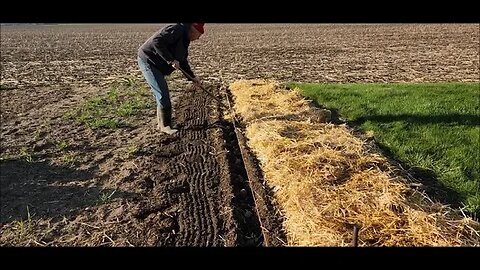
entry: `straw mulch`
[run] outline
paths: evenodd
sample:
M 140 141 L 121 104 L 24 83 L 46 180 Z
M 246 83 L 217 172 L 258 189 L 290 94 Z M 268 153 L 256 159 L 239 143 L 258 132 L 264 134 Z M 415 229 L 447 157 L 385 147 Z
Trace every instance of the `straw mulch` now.
M 297 90 L 283 89 L 276 81 L 260 80 L 244 80 L 234 82 L 229 86 L 235 101 L 234 109 L 237 115 L 241 116 L 245 124 L 249 146 L 256 155 L 260 163 L 269 187 L 273 189 L 277 202 L 285 216 L 284 227 L 287 233 L 288 246 L 351 246 L 354 225 L 359 226 L 359 246 L 480 246 L 480 224 L 462 214 L 461 210 L 433 202 L 425 195 L 409 187 L 408 181 L 399 174 L 399 169 L 357 137 L 344 125 L 335 125 L 328 122 L 330 115 L 329 111 L 314 108 Z

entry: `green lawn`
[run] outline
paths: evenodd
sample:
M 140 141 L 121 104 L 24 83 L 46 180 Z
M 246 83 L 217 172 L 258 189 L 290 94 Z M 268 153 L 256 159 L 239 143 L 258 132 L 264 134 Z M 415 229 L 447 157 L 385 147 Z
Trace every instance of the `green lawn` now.
M 299 87 L 305 95 L 311 98 L 323 107 L 337 111 L 341 116 L 360 128 L 364 132 L 372 133 L 379 145 L 418 176 L 439 184 L 450 202 L 465 206 L 465 210 L 479 217 L 480 211 L 480 83 L 439 83 L 417 84 L 304 84 L 290 83 L 289 87 Z

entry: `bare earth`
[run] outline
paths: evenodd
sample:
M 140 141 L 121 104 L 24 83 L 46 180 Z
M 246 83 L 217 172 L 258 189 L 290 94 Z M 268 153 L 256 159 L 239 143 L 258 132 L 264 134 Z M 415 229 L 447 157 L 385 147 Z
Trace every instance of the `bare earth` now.
M 155 129 L 153 106 L 137 115 L 132 125 L 115 129 L 92 130 L 77 122 L 64 118 L 65 114 L 81 105 L 86 99 L 107 93 L 113 83 L 121 78 L 134 78 L 144 83 L 136 63 L 136 49 L 162 25 L 130 25 L 115 25 L 1 26 L 1 82 L 0 221 L 0 245 L 10 245 L 209 246 L 264 245 L 264 243 L 238 151 L 234 145 L 232 128 L 223 118 L 224 110 L 205 94 L 194 92 L 181 74 L 175 73 L 169 78 L 174 104 L 174 118 L 183 129 L 175 136 L 159 135 Z M 276 24 L 266 25 L 206 24 L 206 33 L 200 40 L 191 44 L 190 61 L 194 70 L 219 97 L 224 97 L 220 85 L 239 79 L 272 78 L 281 81 L 326 82 L 400 82 L 479 81 L 479 24 L 425 25 L 320 25 Z M 275 212 L 259 211 L 274 220 L 279 218 Z M 66 149 L 58 149 L 58 142 L 66 142 Z M 133 145 L 137 150 L 132 154 L 127 154 Z M 65 154 L 75 159 L 66 163 Z

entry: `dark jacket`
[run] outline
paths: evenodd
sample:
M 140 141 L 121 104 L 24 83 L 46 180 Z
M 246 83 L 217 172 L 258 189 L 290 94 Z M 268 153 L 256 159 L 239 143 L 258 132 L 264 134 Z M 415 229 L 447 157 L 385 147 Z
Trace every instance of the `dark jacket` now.
M 168 25 L 158 31 L 145 42 L 138 50 L 138 56 L 142 58 L 143 60 L 159 69 L 162 74 L 169 75 L 175 70 L 170 64 L 175 60 L 179 61 L 181 68 L 191 76 L 195 77 L 188 62 L 188 48 L 190 43 L 189 32 L 191 29 L 191 24 L 181 23 Z

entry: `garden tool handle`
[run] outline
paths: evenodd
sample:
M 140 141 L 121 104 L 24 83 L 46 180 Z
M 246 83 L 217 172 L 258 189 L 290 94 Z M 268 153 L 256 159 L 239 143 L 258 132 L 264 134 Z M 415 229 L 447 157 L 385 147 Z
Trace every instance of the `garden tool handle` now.
M 222 101 L 215 96 L 204 88 L 201 84 L 198 84 L 199 88 L 203 91 L 205 92 L 217 101 L 224 107 L 226 108 L 226 107 L 222 102 Z M 193 77 L 181 68 L 178 69 L 189 79 L 193 81 L 194 79 Z

